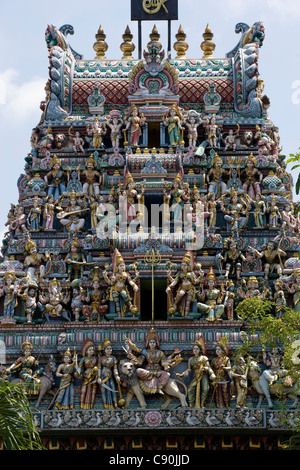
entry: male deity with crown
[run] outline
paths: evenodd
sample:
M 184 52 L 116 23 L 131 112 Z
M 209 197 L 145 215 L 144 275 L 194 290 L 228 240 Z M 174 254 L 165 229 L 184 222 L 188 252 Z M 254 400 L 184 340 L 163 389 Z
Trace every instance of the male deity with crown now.
M 115 249 L 113 257 L 113 270 L 110 277 L 105 269 L 103 276 L 109 286 L 110 300 L 114 302 L 117 316 L 124 317 L 129 310 L 134 317 L 138 311 L 137 304 L 137 296 L 139 289 L 137 284 L 138 276 L 138 271 L 135 272 L 135 277 L 133 280 L 130 274 L 126 270 L 124 259 L 118 249 Z M 130 289 L 133 290 L 134 296 L 134 300 L 132 303 L 132 298 L 130 293 Z

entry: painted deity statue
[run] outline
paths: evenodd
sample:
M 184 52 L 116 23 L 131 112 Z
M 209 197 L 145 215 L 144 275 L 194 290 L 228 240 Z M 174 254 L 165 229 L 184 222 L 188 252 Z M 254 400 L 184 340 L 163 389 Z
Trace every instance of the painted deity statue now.
M 236 275 L 237 280 L 241 279 L 240 278 L 242 260 L 243 261 L 247 260 L 238 247 L 237 241 L 233 238 L 229 237 L 225 241 L 223 245 L 224 250 L 224 256 L 222 253 L 220 256 L 220 260 L 225 263 L 225 273 L 224 277 L 227 278 L 231 275 Z
M 15 208 L 13 215 L 10 220 L 9 223 L 10 234 L 13 236 L 21 233 L 25 233 L 27 232 L 27 228 L 26 217 L 25 212 L 23 206 L 19 205 L 18 204 Z
M 69 280 L 79 279 L 83 277 L 83 273 L 86 263 L 86 259 L 85 255 L 81 251 L 81 246 L 80 242 L 76 236 L 70 243 L 69 253 L 65 256 L 65 262 L 67 266 L 67 272 Z
M 214 227 L 216 226 L 217 216 L 217 205 L 216 196 L 214 192 L 210 192 L 207 197 L 207 210 L 209 214 L 208 223 L 209 227 Z
M 123 258 L 118 249 L 115 249 L 112 262 L 113 268 L 112 274 L 108 276 L 106 269 L 103 273 L 104 280 L 108 283 L 109 287 L 110 300 L 114 302 L 117 315 L 121 317 L 125 316 L 128 310 L 132 313 L 133 317 L 137 312 L 137 305 L 136 305 L 139 288 L 137 284 L 138 276 L 138 272 L 136 271 L 134 280 L 132 279 L 130 274 L 126 271 L 126 267 Z M 133 303 L 130 292 L 130 287 L 133 291 L 134 297 Z
M 239 297 L 244 298 L 242 299 L 251 298 L 259 298 L 263 299 L 268 296 L 267 295 L 267 290 L 263 289 L 259 287 L 259 282 L 256 276 L 249 276 L 249 277 L 246 282 L 244 279 L 242 282 L 242 286 L 239 287 L 237 292 L 238 292 Z
M 55 154 L 50 163 L 51 170 L 45 175 L 44 179 L 48 187 L 48 196 L 53 195 L 55 201 L 60 196 L 66 191 L 65 180 L 66 182 L 66 172 L 62 170 L 62 166 L 61 162 Z
M 130 132 L 130 145 L 133 146 L 138 146 L 140 137 L 142 133 L 141 127 L 145 124 L 146 120 L 146 119 L 142 113 L 139 117 L 139 113 L 138 110 L 135 106 L 131 106 L 127 112 L 124 118 L 125 122 L 125 133 L 129 128 Z
M 292 286 L 288 288 L 288 291 L 293 294 L 293 307 L 296 312 L 300 312 L 300 269 L 295 269 L 292 274 L 292 277 L 291 275 L 293 281 Z
M 118 232 L 119 228 L 120 217 L 119 212 L 119 206 L 116 194 L 114 187 L 113 186 L 108 195 L 105 203 L 100 201 L 97 205 L 96 217 L 97 221 L 97 230 L 102 234 L 106 232 L 108 235 L 112 235 L 114 232 Z
M 4 282 L 4 286 L 0 288 L 0 297 L 4 296 L 3 314 L 4 318 L 13 318 L 15 314 L 15 309 L 18 303 L 19 287 L 16 276 L 14 272 L 9 272 L 9 271 L 4 274 L 3 278 Z
M 37 305 L 38 285 L 35 281 L 31 280 L 29 280 L 29 281 L 24 287 L 24 291 L 20 292 L 19 296 L 23 301 L 24 305 L 24 309 L 27 320 L 27 323 L 32 323 L 32 321 Z
M 168 278 L 169 284 L 166 290 L 167 293 L 170 298 L 170 302 L 169 313 L 174 314 L 179 307 L 180 316 L 188 316 L 191 309 L 191 303 L 196 301 L 196 292 L 197 294 L 196 286 L 202 281 L 203 273 L 201 270 L 201 266 L 197 265 L 198 271 L 198 276 L 196 276 L 194 269 L 194 264 L 191 252 L 187 252 L 183 258 L 181 264 L 181 268 L 174 278 L 172 277 L 170 271 L 168 274 Z M 172 292 L 177 287 L 175 298 Z
M 85 151 L 83 147 L 84 145 L 84 140 L 81 136 L 79 131 L 76 131 L 75 134 L 71 132 L 73 126 L 71 126 L 68 131 L 69 136 L 72 141 L 72 147 L 75 153 L 82 152 L 80 153 L 84 153 Z
M 198 133 L 198 128 L 202 121 L 201 120 L 200 115 L 195 111 L 191 110 L 187 112 L 187 113 L 183 118 L 183 122 L 186 126 L 188 129 L 188 142 L 189 148 L 194 149 L 195 149 L 197 143 Z
M 60 221 L 61 224 L 65 227 L 67 231 L 75 233 L 80 231 L 83 227 L 85 223 L 85 218 L 79 217 L 89 209 L 85 202 L 81 202 L 77 196 L 74 190 L 73 190 L 69 198 L 69 202 L 66 208 L 63 209 L 60 204 L 57 207 L 58 211 L 57 217 Z
M 230 360 L 228 356 L 228 348 L 227 343 L 225 337 L 222 337 L 217 343 L 215 350 L 216 356 L 212 361 L 212 368 L 216 377 L 215 388 L 214 393 L 215 401 L 217 408 L 228 408 L 230 401 L 230 386 L 232 382 L 231 369 L 231 365 Z
M 265 226 L 265 215 L 267 211 L 267 208 L 263 197 L 261 193 L 257 193 L 253 202 L 254 204 L 254 211 L 253 213 L 254 217 L 255 225 L 257 228 L 264 228 Z
M 191 192 L 190 197 L 190 207 L 187 214 L 186 213 L 186 218 L 189 224 L 190 230 L 204 229 L 204 227 L 207 223 L 207 219 L 213 215 L 209 210 L 209 205 L 206 196 L 201 197 L 200 193 L 197 187 L 195 185 Z
M 283 314 L 286 306 L 287 306 L 287 303 L 283 289 L 283 282 L 278 279 L 277 279 L 274 284 L 274 288 L 275 292 L 274 293 L 273 298 L 275 305 L 275 313 L 276 317 L 280 318 Z M 300 282 L 300 278 L 299 276 L 299 280 Z
M 83 344 L 81 353 L 83 358 L 80 360 L 76 369 L 76 377 L 82 381 L 81 385 L 80 402 L 80 408 L 85 410 L 93 408 L 95 403 L 98 384 L 97 385 L 98 373 L 98 359 L 96 353 L 96 349 L 95 345 L 91 339 L 87 338 Z
M 79 321 L 83 306 L 83 299 L 84 291 L 82 287 L 80 285 L 80 280 L 77 279 L 71 282 L 72 291 L 71 308 L 71 309 L 75 319 L 75 321 Z
M 183 180 L 182 176 L 179 172 L 174 179 L 170 190 L 165 189 L 164 197 L 164 201 L 169 207 L 168 220 L 166 217 L 165 221 L 170 220 L 174 225 L 174 231 L 178 230 L 182 230 L 183 220 L 183 212 L 185 203 L 188 199 L 187 192 L 183 185 Z
M 130 224 L 138 220 L 141 213 L 139 209 L 139 205 L 143 203 L 143 197 L 144 189 L 142 184 L 140 193 L 136 188 L 136 184 L 130 172 L 127 172 L 125 176 L 124 185 L 124 191 L 121 190 L 121 196 L 119 197 L 120 211 L 121 221 L 124 223 Z
M 59 387 L 56 394 L 55 403 L 55 407 L 61 410 L 68 410 L 74 408 L 74 384 L 73 386 L 75 371 L 76 373 L 76 362 L 77 358 L 76 353 L 72 356 L 69 347 L 68 350 L 64 352 L 63 357 L 63 363 L 59 365 L 56 372 L 56 377 L 60 378 L 60 382 Z
M 55 215 L 55 207 L 54 198 L 53 194 L 50 195 L 46 197 L 46 202 L 44 206 L 43 216 L 45 223 L 44 231 L 45 230 L 53 230 L 54 219 Z
M 55 319 L 63 317 L 64 309 L 64 305 L 68 304 L 70 300 L 70 295 L 67 290 L 64 294 L 61 283 L 55 278 L 50 281 L 49 285 L 46 291 L 44 290 L 41 292 L 39 298 L 41 303 L 45 305 L 45 312 L 44 314 L 47 320 L 51 318 Z
M 173 105 L 169 111 L 163 118 L 163 122 L 165 126 L 167 126 L 169 138 L 169 145 L 171 146 L 175 146 L 180 145 L 181 141 L 181 134 L 183 119 L 182 113 L 176 105 Z
M 120 383 L 120 379 L 118 371 L 117 363 L 117 359 L 113 354 L 111 342 L 108 338 L 104 338 L 103 344 L 102 346 L 103 356 L 100 356 L 98 362 L 98 377 L 97 381 L 100 387 L 102 401 L 104 409 L 114 409 L 118 406 L 117 393 L 115 385 L 115 381 Z
M 37 231 L 38 231 L 40 227 L 41 215 L 42 209 L 41 211 L 40 200 L 38 197 L 34 197 L 33 204 L 28 214 L 27 220 L 30 227 L 30 230 Z
M 228 135 L 222 134 L 222 136 L 225 146 L 224 150 L 227 151 L 227 150 L 231 150 L 235 151 L 236 149 L 236 139 L 238 136 L 240 127 L 238 123 L 237 125 L 237 129 L 234 131 L 233 129 L 229 129 L 229 130 L 227 134 Z
M 224 310 L 224 304 L 222 304 L 222 294 L 221 290 L 217 288 L 217 282 L 215 274 L 211 266 L 205 278 L 204 285 L 205 289 L 199 292 L 198 297 L 200 301 L 197 303 L 197 307 L 200 312 L 207 315 L 206 320 L 211 322 L 216 321 L 221 321 Z
M 26 268 L 27 276 L 32 280 L 36 280 L 44 277 L 45 273 L 45 265 L 50 258 L 48 251 L 44 252 L 46 254 L 38 253 L 37 249 L 37 245 L 35 241 L 29 239 L 25 245 L 25 252 L 27 253 L 24 260 L 24 267 Z
M 104 290 L 101 286 L 99 276 L 97 272 L 95 272 L 92 282 L 91 289 L 89 289 L 86 295 L 82 295 L 82 299 L 84 303 L 82 308 L 82 312 L 85 318 L 90 322 L 98 322 L 104 320 L 104 316 L 108 309 L 106 294 Z
M 292 203 L 287 203 L 281 213 L 281 218 L 283 222 L 282 225 L 282 229 L 284 230 L 288 230 L 295 231 L 297 227 L 297 219 L 294 213 L 294 208 Z
M 269 215 L 269 227 L 277 227 L 279 224 L 280 213 L 279 208 L 276 203 L 276 196 L 273 194 L 272 193 L 271 199 L 267 206 L 267 211 Z
M 239 229 L 245 229 L 248 221 L 249 208 L 249 201 L 244 199 L 242 195 L 239 196 L 236 190 L 232 188 L 229 195 L 230 201 L 226 207 L 225 206 L 224 201 L 225 195 L 220 199 L 222 213 L 224 211 L 224 218 L 226 222 L 230 225 L 231 231 L 235 234 L 239 234 Z
M 219 132 L 219 127 L 216 122 L 216 118 L 213 114 L 211 118 L 206 120 L 206 127 L 208 144 L 210 147 L 215 148 L 217 147 L 217 140 Z
M 217 200 L 226 192 L 227 186 L 223 178 L 227 176 L 227 171 L 222 168 L 223 162 L 221 158 L 216 154 L 215 155 L 211 162 L 211 169 L 207 172 L 208 193 L 214 193 Z
M 249 369 L 249 364 L 245 360 L 243 356 L 239 355 L 236 360 L 232 366 L 231 371 L 231 377 L 235 379 L 236 397 L 236 408 L 246 408 L 246 403 L 248 388 L 248 382 L 247 377 Z
M 36 358 L 32 355 L 33 345 L 28 341 L 26 341 L 21 344 L 21 348 L 22 354 L 10 367 L 6 368 L 6 373 L 13 374 L 17 374 L 19 378 L 24 382 L 27 393 L 31 395 L 38 395 L 40 386 L 40 381 L 39 377 L 44 369 L 38 368 L 39 364 Z
M 94 149 L 98 149 L 102 147 L 103 145 L 103 137 L 106 133 L 106 128 L 105 124 L 100 121 L 98 117 L 95 117 L 93 121 L 90 129 L 93 137 L 92 140 L 92 146 Z
M 134 364 L 138 366 L 136 370 L 138 376 L 140 380 L 140 385 L 143 392 L 147 394 L 164 394 L 163 387 L 166 385 L 170 378 L 170 373 L 164 368 L 168 369 L 169 365 L 169 361 L 167 357 L 160 349 L 160 342 L 159 337 L 155 329 L 151 328 L 146 337 L 145 342 L 145 348 L 139 348 L 130 340 L 126 337 L 126 345 L 129 349 L 127 356 Z M 137 357 L 134 353 L 138 353 Z
M 101 182 L 102 182 L 102 177 L 101 173 L 97 169 L 97 162 L 93 156 L 94 155 L 90 155 L 90 157 L 86 161 L 85 168 L 86 169 L 82 171 L 78 170 L 79 174 L 79 178 L 83 183 L 83 191 L 86 196 L 92 196 L 96 197 L 99 195 Z
M 280 277 L 282 273 L 282 257 L 286 257 L 286 252 L 280 249 L 276 241 L 274 240 L 269 240 L 260 253 L 257 249 L 254 249 L 258 257 L 264 261 L 264 267 L 265 279 L 268 279 L 270 273 L 276 272 L 278 277 Z
M 118 149 L 119 147 L 120 135 L 120 131 L 122 126 L 124 122 L 119 111 L 114 110 L 113 109 L 107 117 L 106 115 L 106 122 L 111 131 L 110 136 L 113 148 Z
M 215 381 L 216 377 L 210 365 L 208 357 L 206 355 L 206 346 L 204 338 L 201 335 L 195 342 L 192 349 L 193 354 L 191 358 L 189 358 L 187 368 L 182 374 L 175 374 L 179 377 L 187 377 L 192 373 L 192 379 L 188 386 L 188 403 L 191 408 L 204 408 L 207 398 L 210 386 L 209 381 Z
M 261 192 L 260 185 L 263 176 L 257 168 L 257 161 L 255 157 L 251 154 L 245 161 L 245 171 L 244 169 L 245 176 L 245 180 L 242 186 L 242 188 L 250 197 L 254 199 L 256 195 Z

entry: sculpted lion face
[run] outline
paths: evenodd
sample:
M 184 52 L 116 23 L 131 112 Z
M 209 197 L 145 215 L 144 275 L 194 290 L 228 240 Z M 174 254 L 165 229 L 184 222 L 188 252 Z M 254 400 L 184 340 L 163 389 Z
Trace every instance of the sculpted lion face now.
M 129 377 L 132 377 L 134 374 L 134 368 L 133 364 L 129 361 L 121 361 L 120 365 L 121 367 L 121 372 L 125 375 Z
M 245 131 L 243 135 L 244 142 L 248 145 L 250 145 L 252 143 L 253 137 L 253 132 L 251 131 Z

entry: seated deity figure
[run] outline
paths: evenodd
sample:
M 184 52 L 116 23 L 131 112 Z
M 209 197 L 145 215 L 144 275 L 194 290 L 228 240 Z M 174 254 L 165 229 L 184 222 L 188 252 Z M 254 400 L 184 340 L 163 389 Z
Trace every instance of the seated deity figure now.
M 215 274 L 212 268 L 210 268 L 205 278 L 204 285 L 205 289 L 199 292 L 198 297 L 200 301 L 197 304 L 198 310 L 202 313 L 207 315 L 206 320 L 211 322 L 218 321 L 222 321 L 222 316 L 224 312 L 224 304 L 222 304 L 222 298 L 223 298 L 221 290 L 217 288 L 217 282 Z
M 45 310 L 44 315 L 47 321 L 51 318 L 55 319 L 64 317 L 64 305 L 68 304 L 70 300 L 70 295 L 68 291 L 64 293 L 60 282 L 55 278 L 51 280 L 47 288 L 41 291 L 39 298 L 41 303 L 45 305 Z
M 169 361 L 167 357 L 160 348 L 160 342 L 158 334 L 154 328 L 151 328 L 146 337 L 145 342 L 145 348 L 139 348 L 128 338 L 126 338 L 126 345 L 128 349 L 127 357 L 138 367 L 136 371 L 139 378 L 142 391 L 147 394 L 154 394 L 159 393 L 163 395 L 163 387 L 166 385 L 170 378 L 170 374 L 168 371 Z
M 286 252 L 279 248 L 277 242 L 274 240 L 269 240 L 267 244 L 262 247 L 262 251 L 255 250 L 258 257 L 261 258 L 264 263 L 264 267 L 265 279 L 268 279 L 270 273 L 276 272 L 279 278 L 282 274 L 281 258 L 286 256 Z
M 223 167 L 223 162 L 221 158 L 216 154 L 215 155 L 211 162 L 211 169 L 207 172 L 208 193 L 214 193 L 217 200 L 227 191 L 227 186 L 223 178 L 227 176 L 227 171 Z
M 57 217 L 60 221 L 61 224 L 65 227 L 68 232 L 76 232 L 80 231 L 83 227 L 85 223 L 85 219 L 79 216 L 88 210 L 87 203 L 79 201 L 79 198 L 75 192 L 76 191 L 72 191 L 69 198 L 69 203 L 65 209 L 62 208 L 61 205 L 57 205 L 58 212 Z
M 25 245 L 25 251 L 26 253 L 24 261 L 24 266 L 26 270 L 28 278 L 35 281 L 41 278 L 45 275 L 45 268 L 46 262 L 50 260 L 50 255 L 48 251 L 45 252 L 45 254 L 41 253 L 38 253 L 37 249 L 37 245 L 35 241 L 29 239 Z
M 250 201 L 246 199 L 241 195 L 239 196 L 237 191 L 233 187 L 229 195 L 230 199 L 229 203 L 226 207 L 224 201 L 225 195 L 220 200 L 221 205 L 221 209 L 225 214 L 224 219 L 231 227 L 231 231 L 238 235 L 240 230 L 245 228 L 247 224 L 248 220 L 248 216 L 250 207 Z

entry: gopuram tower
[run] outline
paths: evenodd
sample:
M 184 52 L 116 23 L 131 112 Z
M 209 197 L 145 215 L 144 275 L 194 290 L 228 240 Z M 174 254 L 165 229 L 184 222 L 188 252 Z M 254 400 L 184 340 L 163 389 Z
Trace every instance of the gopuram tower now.
M 235 364 L 231 357 L 247 335 L 247 323 L 235 313 L 240 302 L 248 298 L 271 299 L 276 306 L 273 315 L 280 315 L 285 305 L 299 311 L 300 264 L 298 259 L 300 222 L 294 212 L 291 180 L 282 156 L 278 129 L 269 116 L 270 99 L 264 94 L 264 83 L 259 73 L 259 53 L 265 39 L 264 25 L 259 21 L 251 26 L 239 23 L 239 43 L 221 59 L 214 58 L 214 36 L 208 24 L 204 32 L 200 58 L 188 59 L 188 41 L 182 25 L 177 31 L 174 44 L 175 58 L 171 60 L 160 42 L 160 34 L 155 24 L 141 58 L 133 59 L 136 48 L 129 26 L 123 33 L 120 56 L 114 61 L 106 59 L 107 44 L 104 23 L 95 34 L 94 55 L 89 61 L 72 49 L 68 37 L 72 27 L 48 25 L 45 32 L 45 51 L 49 56 L 49 78 L 45 86 L 46 98 L 41 104 L 42 116 L 32 131 L 31 145 L 18 181 L 19 199 L 10 205 L 0 267 L 0 336 L 6 351 L 6 363 L 2 367 L 2 379 L 23 379 L 42 440 L 49 449 L 149 449 L 158 445 L 165 449 L 209 449 L 219 445 L 250 448 L 255 441 L 278 448 L 281 434 L 291 431 L 286 420 L 278 421 L 281 413 L 287 413 L 275 396 L 271 412 L 267 395 L 255 389 L 246 363 Z M 272 350 L 259 366 L 271 375 L 281 370 L 279 356 Z

